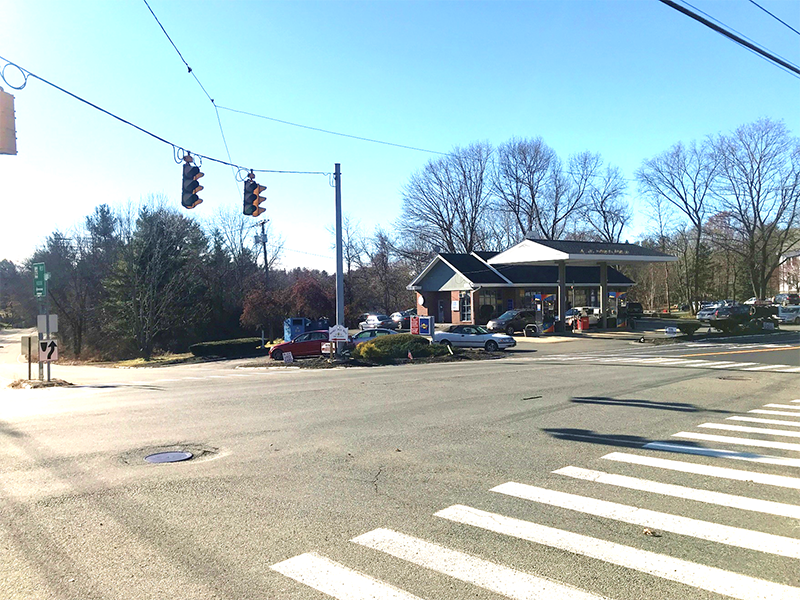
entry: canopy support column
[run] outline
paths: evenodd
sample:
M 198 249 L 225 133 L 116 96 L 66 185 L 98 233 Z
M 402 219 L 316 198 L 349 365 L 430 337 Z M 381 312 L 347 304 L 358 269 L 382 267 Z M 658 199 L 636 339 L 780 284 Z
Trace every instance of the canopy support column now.
M 566 329 L 566 319 L 565 315 L 566 311 L 566 265 L 565 261 L 558 261 L 558 312 L 560 324 L 560 330 L 563 331 Z
M 608 282 L 607 262 L 599 262 L 600 270 L 600 296 L 601 326 L 602 330 L 607 328 L 608 287 Z

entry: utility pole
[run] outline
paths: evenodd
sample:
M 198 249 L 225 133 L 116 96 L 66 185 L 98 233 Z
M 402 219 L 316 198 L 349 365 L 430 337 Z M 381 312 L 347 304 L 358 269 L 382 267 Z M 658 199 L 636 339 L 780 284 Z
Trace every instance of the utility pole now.
M 336 243 L 336 324 L 345 326 L 344 303 L 343 259 L 343 244 L 341 196 L 341 178 L 340 163 L 335 163 L 334 179 L 335 183 Z M 337 353 L 341 353 L 341 344 L 337 343 Z

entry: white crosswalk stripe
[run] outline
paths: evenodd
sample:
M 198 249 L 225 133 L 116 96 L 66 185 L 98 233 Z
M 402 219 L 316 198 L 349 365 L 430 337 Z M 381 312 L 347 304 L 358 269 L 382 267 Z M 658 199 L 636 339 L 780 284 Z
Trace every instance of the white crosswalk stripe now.
M 607 520 L 627 534 L 631 525 L 749 552 L 800 560 L 800 536 L 794 535 L 792 523 L 800 519 L 800 504 L 758 498 L 754 485 L 800 491 L 800 477 L 727 467 L 707 462 L 727 459 L 745 462 L 752 470 L 763 464 L 800 469 L 800 459 L 666 442 L 648 442 L 637 452 L 612 452 L 601 457 L 612 466 L 625 464 L 646 474 L 641 477 L 568 465 L 551 472 L 576 481 L 573 486 L 586 486 L 586 493 L 569 493 L 548 487 L 510 481 L 488 490 L 513 499 L 534 502 L 550 511 L 567 510 Z M 686 560 L 679 555 L 662 554 L 467 506 L 457 504 L 434 513 L 436 517 L 615 565 L 668 581 L 740 600 L 798 600 L 800 588 L 727 570 Z M 599 600 L 604 597 L 572 585 L 569 570 L 558 581 L 535 574 L 535 567 L 521 570 L 482 557 L 493 553 L 476 548 L 469 553 L 448 547 L 437 540 L 379 527 L 350 539 L 352 543 L 376 551 L 375 558 L 392 557 L 507 598 L 553 600 Z M 271 569 L 338 600 L 421 600 L 416 595 L 311 551 L 272 565 Z M 680 431 L 672 437 L 800 452 L 800 444 L 763 439 L 771 437 L 800 438 L 800 421 L 733 415 L 723 423 L 699 423 L 695 427 L 740 433 L 741 437 Z M 706 505 L 741 511 L 744 516 L 787 520 L 788 528 L 772 527 L 784 536 L 721 522 L 647 508 L 650 497 L 656 505 L 663 496 L 689 501 L 679 505 L 688 512 Z M 611 486 L 638 499 L 632 503 L 612 502 L 594 497 L 593 490 Z M 739 481 L 748 493 L 738 494 L 730 486 L 723 492 L 705 488 L 715 480 Z M 680 453 L 695 456 L 695 462 L 658 457 L 655 452 Z M 800 399 L 774 407 L 795 409 L 785 413 L 800 418 Z M 691 487 L 673 482 L 682 474 L 693 477 Z M 583 527 L 581 519 L 568 519 L 570 529 Z M 672 472 L 672 482 L 659 481 L 657 475 Z M 759 424 L 767 427 L 734 424 L 730 421 Z M 727 514 L 706 509 L 705 515 Z M 441 595 L 421 594 L 430 599 Z M 674 597 L 685 597 L 685 589 Z
M 492 513 L 460 505 L 454 505 L 435 514 L 440 517 L 459 523 L 466 524 L 502 534 L 578 554 L 646 573 L 665 579 L 742 600 L 797 600 L 800 588 L 783 585 L 727 571 L 632 547 Z
M 797 459 L 745 452 L 741 452 L 695 446 L 688 446 L 676 443 L 662 442 L 652 442 L 644 445 L 643 449 L 651 449 L 685 454 L 706 456 L 718 458 L 723 458 L 758 463 L 800 468 L 800 459 Z
M 758 512 L 793 518 L 800 518 L 800 506 L 781 503 L 691 488 L 621 475 L 611 474 L 599 471 L 569 466 L 553 471 L 554 473 L 588 481 L 638 490 L 664 495 L 750 511 Z
M 436 571 L 508 597 L 521 600 L 536 598 L 545 598 L 549 600 L 597 600 L 603 597 L 583 591 L 573 587 L 538 577 L 473 556 L 397 532 L 385 529 L 378 529 L 355 538 L 350 541 Z
M 728 444 L 786 450 L 800 452 L 800 444 L 792 443 L 763 440 L 759 440 L 748 438 L 697 433 L 691 432 L 679 432 L 671 436 L 680 438 L 715 442 Z
M 565 354 L 528 359 L 534 362 L 553 362 L 576 361 L 593 362 L 598 364 L 641 365 L 688 368 L 726 369 L 748 371 L 766 371 L 786 373 L 793 373 L 800 372 L 800 367 L 783 364 L 769 364 L 753 362 L 742 362 L 727 360 L 694 359 L 686 357 L 671 357 L 667 355 L 657 356 L 645 354 L 633 356 L 627 355 L 612 355 L 576 356 Z
M 775 436 L 792 437 L 800 438 L 800 432 L 795 431 L 743 426 L 739 426 L 726 424 L 710 423 L 705 423 L 697 426 L 701 428 L 715 429 L 731 431 L 735 432 L 752 433 Z
M 798 417 L 800 414 L 787 411 L 776 411 L 760 409 L 755 409 L 748 411 L 749 413 L 774 415 Z
M 771 408 L 790 409 L 800 411 L 800 405 L 796 406 L 797 405 L 787 404 L 770 403 L 765 405 L 764 404 L 765 408 Z M 797 414 L 800 415 L 800 412 Z
M 800 421 L 796 422 L 773 419 L 769 419 L 752 417 L 736 416 L 728 417 L 727 416 L 726 420 L 733 420 L 737 421 L 770 424 L 785 426 L 800 427 Z
M 339 600 L 421 600 L 419 597 L 355 571 L 315 553 L 308 553 L 294 557 L 271 566 L 272 569 L 304 584 Z
M 744 548 L 791 558 L 800 558 L 800 539 L 795 539 L 723 525 L 616 503 L 514 482 L 508 482 L 492 488 L 492 491 L 532 501 L 650 528 L 662 530 L 737 547 Z
M 710 477 L 727 479 L 800 490 L 800 478 L 749 471 L 682 461 L 625 453 L 615 452 L 602 456 L 603 459 L 688 473 L 702 475 Z

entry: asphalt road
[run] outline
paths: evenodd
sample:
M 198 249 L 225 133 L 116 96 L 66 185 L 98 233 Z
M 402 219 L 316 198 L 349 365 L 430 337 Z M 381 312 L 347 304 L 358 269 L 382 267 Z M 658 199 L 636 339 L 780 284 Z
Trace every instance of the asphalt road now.
M 504 359 L 469 363 L 350 369 L 242 368 L 243 361 L 136 370 L 54 366 L 54 375 L 82 385 L 71 389 L 0 390 L 0 597 L 12 599 L 179 599 L 532 598 L 799 598 L 800 454 L 800 374 L 786 370 L 797 364 L 797 334 L 700 346 L 657 346 L 612 340 L 581 340 L 559 343 L 524 342 Z M 197 457 L 182 463 L 148 464 L 143 457 L 160 450 L 187 450 Z M 772 366 L 747 372 L 747 363 Z

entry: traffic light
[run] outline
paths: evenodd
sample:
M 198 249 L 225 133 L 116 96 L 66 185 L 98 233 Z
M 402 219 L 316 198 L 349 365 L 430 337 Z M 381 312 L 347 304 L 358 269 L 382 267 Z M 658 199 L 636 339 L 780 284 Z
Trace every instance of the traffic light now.
M 192 165 L 193 159 L 191 155 L 187 153 L 184 157 L 185 164 L 183 166 L 182 204 L 186 209 L 191 209 L 202 203 L 202 199 L 199 198 L 197 194 L 204 188 L 196 181 L 204 175 L 197 166 Z
M 260 207 L 260 203 L 265 201 L 265 198 L 259 195 L 267 188 L 256 183 L 254 173 L 251 171 L 244 182 L 244 201 L 243 214 L 250 216 L 257 217 L 266 211 Z

